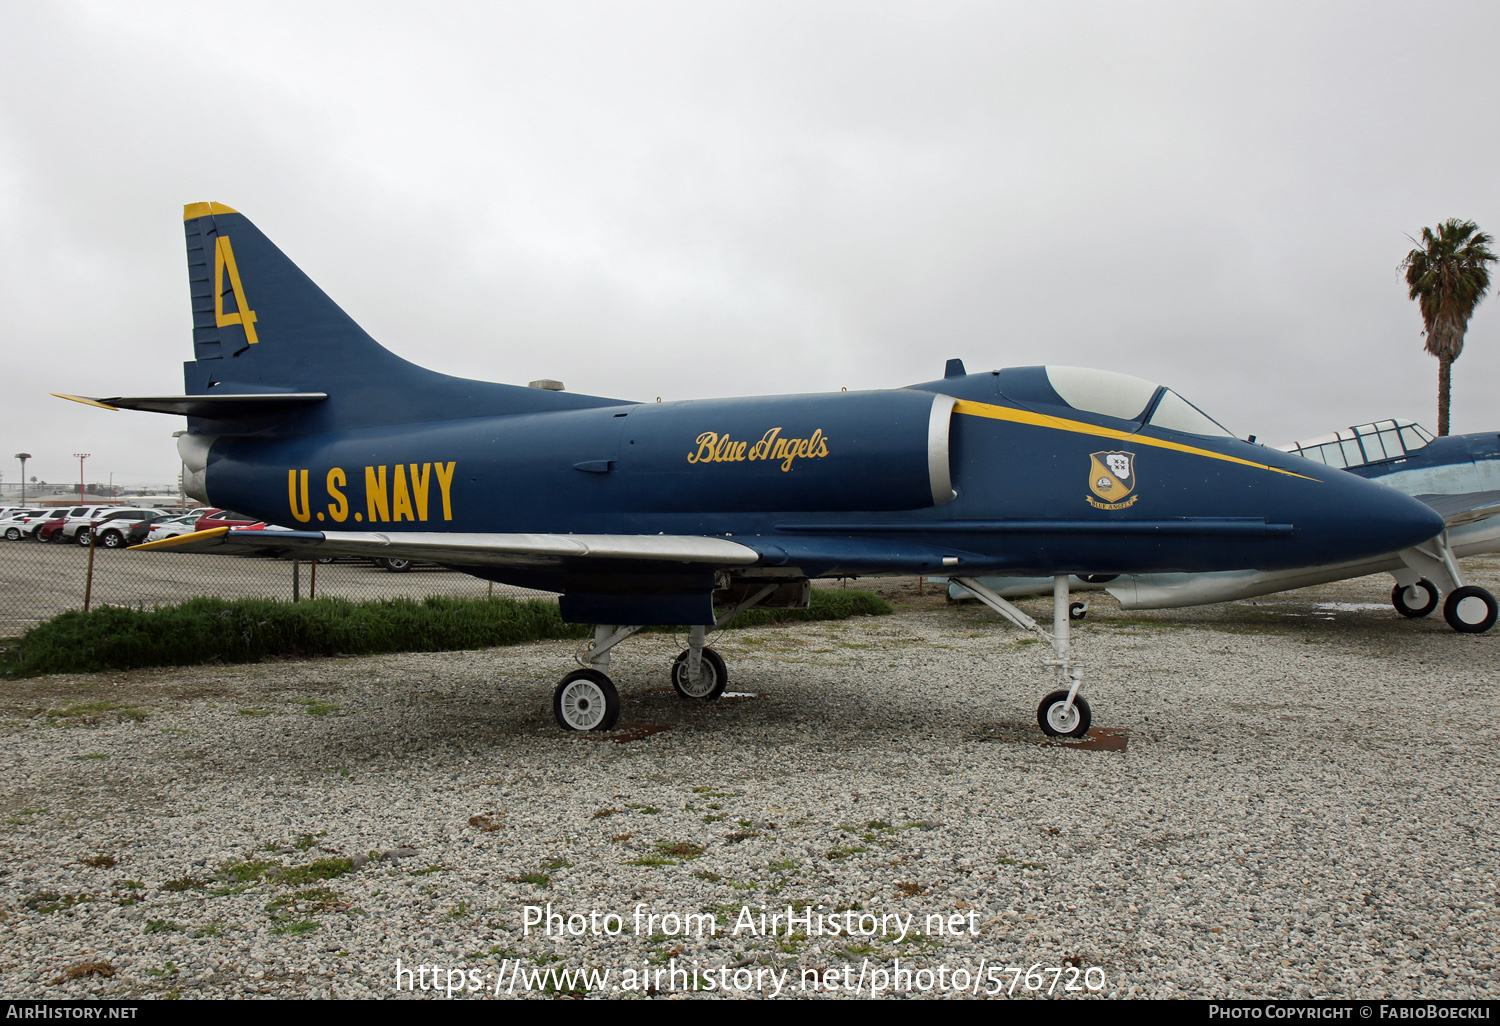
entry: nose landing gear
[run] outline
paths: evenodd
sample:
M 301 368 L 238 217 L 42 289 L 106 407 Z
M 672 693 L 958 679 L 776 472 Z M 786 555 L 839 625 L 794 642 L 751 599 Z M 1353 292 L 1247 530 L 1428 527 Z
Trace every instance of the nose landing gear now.
M 952 578 L 982 602 L 1020 628 L 1051 642 L 1054 656 L 1045 663 L 1055 668 L 1060 689 L 1047 694 L 1037 709 L 1038 726 L 1049 736 L 1083 738 L 1091 726 L 1091 711 L 1089 705 L 1078 693 L 1081 686 L 1082 667 L 1072 656 L 1070 641 L 1070 621 L 1075 618 L 1069 599 L 1069 575 L 1054 575 L 1053 600 L 1053 632 L 1049 635 L 1034 620 L 974 578 L 958 577 Z

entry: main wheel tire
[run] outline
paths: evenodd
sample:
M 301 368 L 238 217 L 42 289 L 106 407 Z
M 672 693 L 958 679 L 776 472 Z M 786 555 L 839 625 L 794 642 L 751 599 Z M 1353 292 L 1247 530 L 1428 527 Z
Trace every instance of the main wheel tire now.
M 124 547 L 126 543 L 124 536 L 118 531 L 110 530 L 101 534 L 99 540 L 99 544 L 106 548 L 112 549 L 116 549 Z
M 1037 717 L 1040 728 L 1049 736 L 1058 737 L 1066 736 L 1080 738 L 1086 735 L 1091 723 L 1091 709 L 1081 695 L 1074 698 L 1071 712 L 1067 714 L 1063 712 L 1069 691 L 1059 690 L 1048 694 L 1039 705 Z
M 1456 589 L 1448 595 L 1444 603 L 1444 618 L 1455 631 L 1473 634 L 1484 633 L 1493 627 L 1500 612 L 1500 606 L 1493 595 L 1485 589 L 1477 586 L 1466 586 Z
M 1069 620 L 1079 621 L 1085 619 L 1087 612 L 1087 607 L 1085 603 L 1079 602 L 1072 602 L 1069 607 Z
M 593 669 L 580 669 L 566 675 L 559 683 L 554 693 L 553 709 L 556 720 L 565 731 L 607 731 L 615 725 L 620 713 L 620 700 L 617 690 L 608 676 Z
M 20 529 L 13 527 L 6 529 L 5 536 L 6 540 L 13 541 L 18 541 L 21 537 Z
M 1391 602 L 1396 611 L 1405 617 L 1414 618 L 1426 617 L 1439 606 L 1439 596 L 1436 588 L 1429 580 L 1421 579 L 1408 588 L 1398 584 L 1392 589 Z
M 675 659 L 672 668 L 672 683 L 681 698 L 708 701 L 717 700 L 723 693 L 728 682 L 726 662 L 713 648 L 703 648 L 699 675 L 697 681 L 690 681 L 688 674 L 688 652 L 684 651 Z

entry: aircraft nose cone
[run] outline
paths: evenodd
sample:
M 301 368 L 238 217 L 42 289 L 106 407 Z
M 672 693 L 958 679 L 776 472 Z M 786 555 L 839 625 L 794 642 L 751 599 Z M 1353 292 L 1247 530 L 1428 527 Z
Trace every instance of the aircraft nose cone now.
M 1440 533 L 1445 527 L 1442 517 L 1428 505 L 1392 488 L 1349 475 L 1336 499 L 1340 511 L 1329 519 L 1337 545 L 1347 550 L 1340 560 L 1354 559 L 1399 551 L 1428 540 Z

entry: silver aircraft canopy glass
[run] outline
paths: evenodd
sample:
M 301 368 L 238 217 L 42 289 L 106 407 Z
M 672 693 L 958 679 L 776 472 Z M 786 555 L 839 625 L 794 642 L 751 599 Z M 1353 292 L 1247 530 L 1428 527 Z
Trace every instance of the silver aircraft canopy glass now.
M 1062 366 L 1047 366 L 1045 370 L 1049 383 L 1066 404 L 1076 409 L 1124 420 L 1138 420 L 1144 413 L 1160 386 L 1139 378 L 1119 373 L 1094 369 Z
M 1344 468 L 1399 458 L 1426 446 L 1435 437 L 1410 419 L 1390 419 L 1352 427 L 1332 434 L 1289 444 L 1283 450 L 1327 465 Z
M 1045 370 L 1047 380 L 1054 392 L 1073 409 L 1129 421 L 1141 421 L 1162 429 L 1213 437 L 1235 437 L 1232 433 L 1172 390 L 1130 375 L 1094 369 L 1049 365 Z

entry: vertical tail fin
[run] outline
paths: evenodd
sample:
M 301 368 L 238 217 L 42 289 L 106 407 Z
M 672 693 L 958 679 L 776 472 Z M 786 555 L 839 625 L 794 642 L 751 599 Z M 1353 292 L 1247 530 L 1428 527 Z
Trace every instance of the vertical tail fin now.
M 467 417 L 613 405 L 619 401 L 452 377 L 420 368 L 382 347 L 287 257 L 247 217 L 227 205 L 211 202 L 186 205 L 184 215 L 192 306 L 195 360 L 184 365 L 187 394 L 290 392 L 325 392 L 329 400 L 292 413 L 270 428 L 257 424 L 252 430 L 297 433 Z M 189 423 L 193 433 L 223 432 L 225 423 Z

